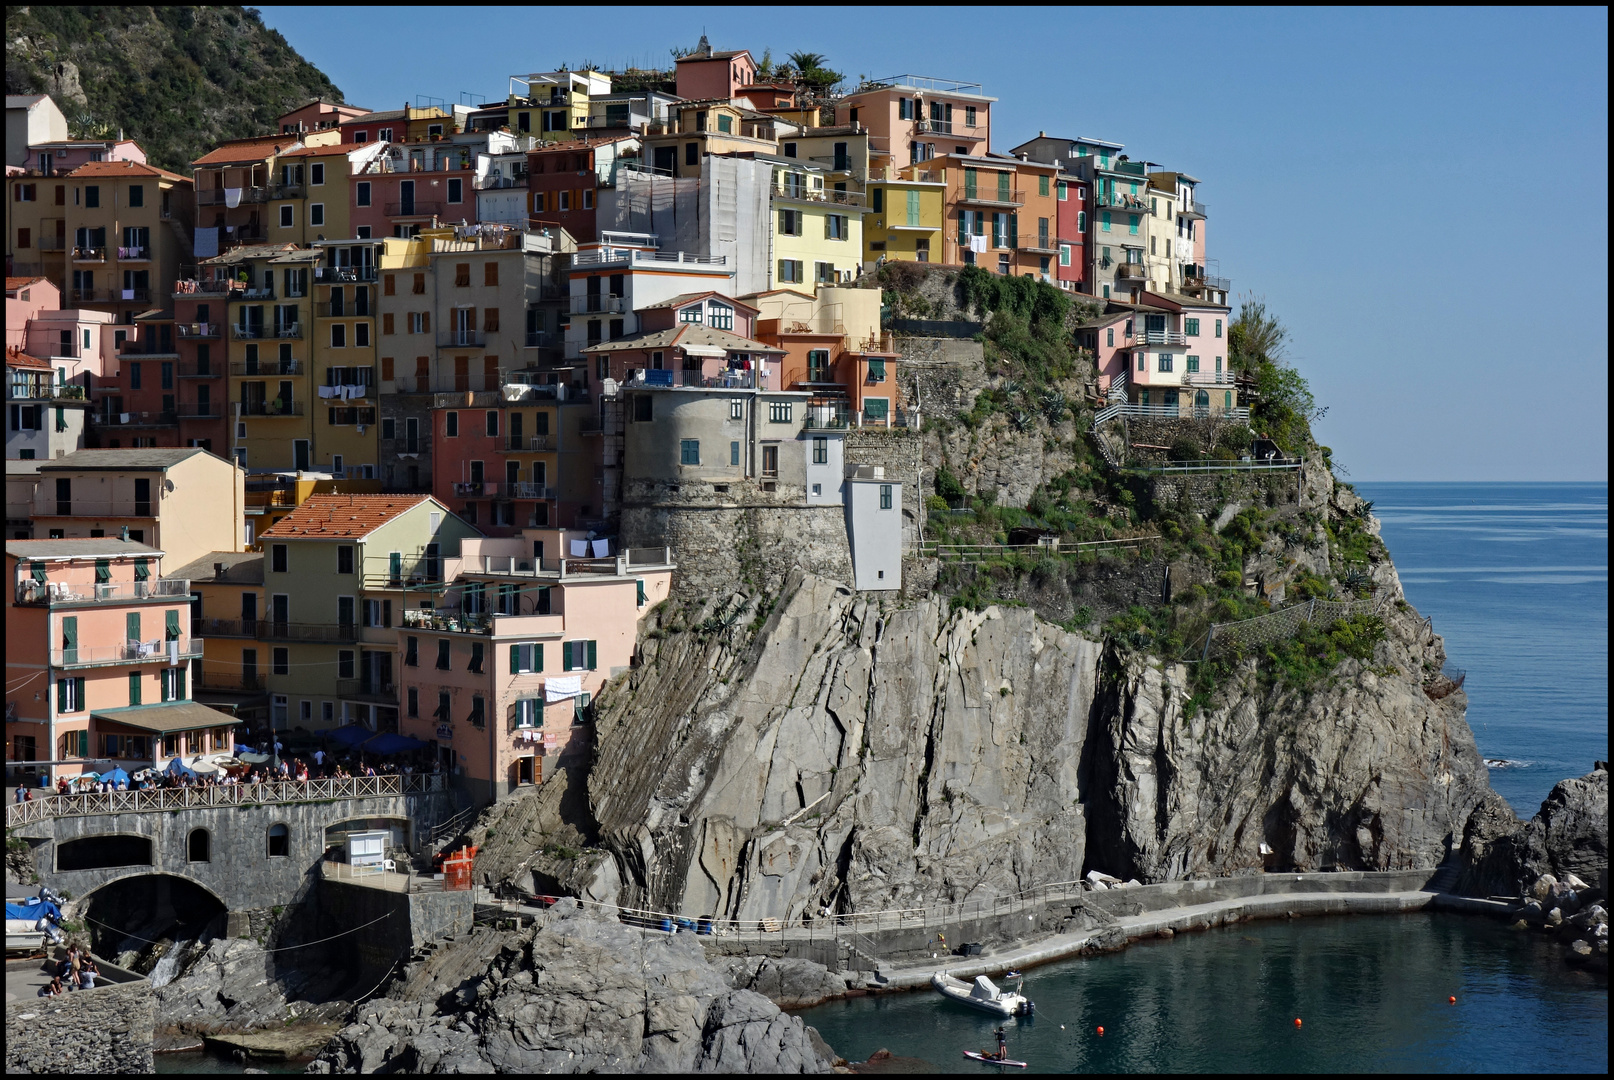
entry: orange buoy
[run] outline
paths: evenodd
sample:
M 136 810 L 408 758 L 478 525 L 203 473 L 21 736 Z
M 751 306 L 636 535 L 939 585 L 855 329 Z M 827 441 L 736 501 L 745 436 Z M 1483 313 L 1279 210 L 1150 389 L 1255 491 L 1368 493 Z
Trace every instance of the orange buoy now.
M 1104 1035 L 1104 1030 L 1103 1026 L 1098 1026 L 1096 1030 L 1097 1031 L 1097 1035 L 1102 1036 Z
M 1294 1024 L 1297 1028 L 1302 1026 L 1302 1021 L 1299 1017 L 1294 1020 Z
M 1455 996 L 1450 996 L 1447 1001 L 1451 1004 L 1455 1004 L 1457 1000 Z

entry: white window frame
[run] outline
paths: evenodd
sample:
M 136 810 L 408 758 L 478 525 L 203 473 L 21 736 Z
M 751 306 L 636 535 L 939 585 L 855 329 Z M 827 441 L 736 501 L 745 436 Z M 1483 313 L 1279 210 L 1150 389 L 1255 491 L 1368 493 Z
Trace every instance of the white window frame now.
M 325 183 L 325 164 L 321 162 L 315 162 L 310 164 L 310 182 L 311 186 L 323 186 Z

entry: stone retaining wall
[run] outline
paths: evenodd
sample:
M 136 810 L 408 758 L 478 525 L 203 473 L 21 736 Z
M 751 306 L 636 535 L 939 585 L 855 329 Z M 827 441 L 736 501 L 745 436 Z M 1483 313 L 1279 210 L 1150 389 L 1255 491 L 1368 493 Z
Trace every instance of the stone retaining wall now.
M 153 1073 L 154 1067 L 152 1045 L 154 1017 L 153 991 L 148 981 L 143 980 L 74 992 L 58 998 L 40 998 L 8 1004 L 6 1020 L 6 1073 L 62 1074 Z

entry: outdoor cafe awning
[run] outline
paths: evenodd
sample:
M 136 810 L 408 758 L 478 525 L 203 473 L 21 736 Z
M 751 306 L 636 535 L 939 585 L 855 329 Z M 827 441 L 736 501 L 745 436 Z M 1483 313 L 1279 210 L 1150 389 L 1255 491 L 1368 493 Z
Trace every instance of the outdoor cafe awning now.
M 90 712 L 93 719 L 111 722 L 158 733 L 201 729 L 235 724 L 236 720 L 233 716 L 194 701 L 181 701 L 143 706 L 96 710 Z

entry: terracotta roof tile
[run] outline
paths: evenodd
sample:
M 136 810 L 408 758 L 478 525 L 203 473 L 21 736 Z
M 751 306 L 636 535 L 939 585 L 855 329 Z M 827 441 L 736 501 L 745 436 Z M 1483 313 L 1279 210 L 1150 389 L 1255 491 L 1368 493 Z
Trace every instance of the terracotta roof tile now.
M 305 147 L 279 155 L 287 158 L 313 156 L 322 156 L 351 153 L 356 150 L 373 147 L 379 144 L 372 142 L 340 142 L 342 143 Z
M 261 161 L 284 148 L 299 144 L 300 140 L 290 134 L 277 136 L 227 142 L 192 162 L 193 165 L 224 164 L 249 161 Z
M 191 183 L 191 179 L 150 165 L 129 161 L 101 161 L 82 164 L 64 175 L 73 178 L 109 177 L 161 177 Z
M 44 281 L 48 281 L 48 278 L 41 276 L 25 277 L 27 276 L 14 277 L 8 276 L 6 279 L 6 288 L 7 292 L 17 289 L 25 287 L 35 282 Z
M 6 350 L 6 367 L 33 369 L 53 370 L 50 364 L 44 360 L 31 356 L 13 347 Z
M 430 499 L 424 495 L 373 495 L 317 494 L 309 497 L 291 513 L 259 536 L 263 539 L 312 539 L 361 538 L 407 511 Z

